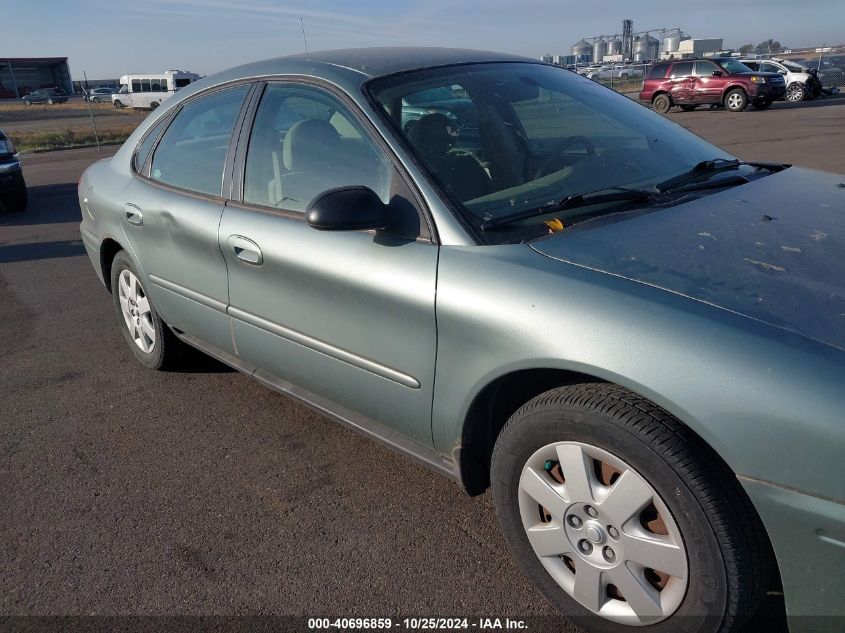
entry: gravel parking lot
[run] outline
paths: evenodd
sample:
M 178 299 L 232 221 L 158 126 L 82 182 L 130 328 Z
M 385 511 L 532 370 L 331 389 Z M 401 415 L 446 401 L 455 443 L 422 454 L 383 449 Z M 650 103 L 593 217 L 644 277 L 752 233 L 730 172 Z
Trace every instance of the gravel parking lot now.
M 70 150 L 24 157 L 24 167 L 30 189 L 30 210 L 0 217 L 0 396 L 0 508 L 0 615 L 148 615 L 259 614 L 366 616 L 432 615 L 540 616 L 554 613 L 511 561 L 497 527 L 489 494 L 470 499 L 455 484 L 339 426 L 215 362 L 198 357 L 185 372 L 149 372 L 134 361 L 117 328 L 109 295 L 97 280 L 79 239 L 76 182 L 84 167 L 115 150 Z M 745 159 L 775 160 L 845 173 L 845 98 L 797 107 L 779 103 L 769 111 L 734 114 L 713 110 L 672 114 L 671 118 Z M 751 631 L 778 631 L 779 598 L 773 594 Z

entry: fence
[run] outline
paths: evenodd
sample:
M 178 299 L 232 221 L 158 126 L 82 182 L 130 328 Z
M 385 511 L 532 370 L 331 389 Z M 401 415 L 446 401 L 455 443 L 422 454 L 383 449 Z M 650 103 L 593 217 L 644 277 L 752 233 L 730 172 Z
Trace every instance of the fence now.
M 148 113 L 125 108 L 121 109 L 113 107 L 108 96 L 100 103 L 89 103 L 80 96 L 66 97 L 66 101 L 60 102 L 64 97 L 56 97 L 51 104 L 35 95 L 28 106 L 23 99 L 0 99 L 0 128 L 11 138 L 19 152 L 34 152 L 83 147 L 92 147 L 122 143 L 145 117 Z

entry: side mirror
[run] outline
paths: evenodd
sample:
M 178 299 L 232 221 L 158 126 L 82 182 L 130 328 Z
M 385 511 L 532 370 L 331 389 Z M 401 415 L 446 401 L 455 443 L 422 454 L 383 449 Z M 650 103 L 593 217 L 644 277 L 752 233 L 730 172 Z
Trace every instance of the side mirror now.
M 306 212 L 306 218 L 309 225 L 317 230 L 340 231 L 379 229 L 385 228 L 388 217 L 387 207 L 373 190 L 363 186 L 347 186 L 328 190 L 317 196 L 309 205 Z
M 724 75 L 724 73 L 723 72 L 719 70 L 716 70 L 712 72 L 712 76 L 716 77 L 720 77 Z

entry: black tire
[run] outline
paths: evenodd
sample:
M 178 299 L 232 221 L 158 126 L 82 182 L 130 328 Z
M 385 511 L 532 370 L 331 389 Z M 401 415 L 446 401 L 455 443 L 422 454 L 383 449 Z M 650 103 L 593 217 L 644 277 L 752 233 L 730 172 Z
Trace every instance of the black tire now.
M 24 100 L 24 104 L 27 106 L 31 106 L 32 104 L 33 103 L 29 100 Z
M 662 621 L 646 626 L 650 633 L 726 633 L 739 631 L 746 619 L 752 615 L 765 593 L 772 557 L 757 513 L 729 470 L 707 446 L 685 426 L 654 404 L 620 387 L 605 383 L 588 383 L 553 389 L 533 399 L 513 414 L 497 439 L 492 459 L 491 474 L 493 500 L 503 533 L 524 573 L 541 590 L 550 603 L 586 630 L 595 633 L 634 633 L 644 629 L 608 621 L 585 608 L 561 588 L 543 566 L 525 534 L 518 502 L 518 486 L 525 462 L 540 448 L 561 441 L 576 441 L 596 446 L 630 464 L 662 498 L 678 527 L 687 551 L 689 583 L 682 601 L 674 613 Z
M 89 100 L 93 103 L 99 103 L 100 101 L 100 99 L 98 97 L 94 97 Z
M 118 326 L 132 353 L 141 364 L 151 369 L 168 369 L 178 366 L 183 357 L 187 347 L 159 317 L 151 298 L 145 291 L 144 294 L 150 303 L 151 315 L 156 338 L 155 344 L 150 352 L 144 352 L 134 341 L 124 320 L 119 297 L 119 276 L 123 270 L 129 270 L 141 281 L 141 277 L 136 267 L 125 251 L 119 251 L 115 257 L 112 264 L 110 280 L 113 300 Z
M 155 108 L 159 107 L 159 103 L 154 101 L 150 104 L 150 109 L 151 111 L 157 109 Z
M 23 186 L 9 194 L 2 201 L 7 211 L 14 212 L 20 212 L 25 211 L 28 205 L 28 194 L 25 184 Z
M 672 106 L 672 101 L 668 94 L 662 93 L 655 97 L 652 104 L 655 111 L 659 113 L 663 114 L 667 113 Z
M 53 105 L 54 102 L 53 99 L 48 99 L 47 102 L 48 105 Z
M 123 107 L 123 103 L 118 99 L 116 100 L 114 100 L 113 104 L 115 108 L 121 108 Z
M 691 104 L 687 105 L 682 105 L 680 106 L 683 111 L 688 112 L 693 111 L 697 108 L 697 104 Z
M 770 108 L 773 102 L 769 100 L 753 102 L 752 101 L 752 105 L 755 110 L 765 110 Z
M 744 90 L 740 88 L 736 88 L 727 92 L 724 98 L 724 104 L 725 108 L 732 112 L 740 112 L 745 110 L 748 104 L 748 97 Z

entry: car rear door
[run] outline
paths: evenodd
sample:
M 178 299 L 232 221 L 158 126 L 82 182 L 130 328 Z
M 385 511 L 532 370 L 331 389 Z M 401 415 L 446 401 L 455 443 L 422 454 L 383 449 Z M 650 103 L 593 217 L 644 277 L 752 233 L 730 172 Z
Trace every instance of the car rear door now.
M 217 230 L 224 207 L 223 178 L 232 135 L 242 115 L 243 104 L 251 86 L 243 84 L 200 95 L 185 102 L 172 118 L 162 122 L 163 132 L 155 125 L 139 147 L 137 168 L 139 172 L 131 181 L 122 199 L 122 216 L 125 234 L 136 262 L 149 282 L 147 286 L 160 315 L 169 325 L 229 353 L 234 353 L 227 315 L 228 291 L 226 264 L 218 246 Z
M 672 65 L 670 72 L 668 81 L 670 94 L 674 103 L 683 104 L 692 102 L 693 80 L 693 62 L 679 62 Z
M 424 447 L 432 446 L 430 422 L 436 343 L 434 303 L 438 251 L 414 194 L 376 135 L 344 98 L 318 86 L 279 81 L 268 83 L 256 110 L 251 135 L 241 134 L 235 170 L 242 164 L 243 184 L 224 211 L 219 232 L 220 246 L 228 266 L 230 313 L 238 356 L 258 368 L 254 376 L 325 410 L 354 412 L 343 419 L 360 419 L 365 429 L 374 421 L 398 431 Z M 307 224 L 304 213 L 312 198 L 329 189 L 349 185 L 369 186 L 389 206 L 394 221 L 388 231 L 317 231 Z

